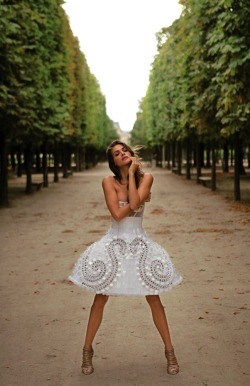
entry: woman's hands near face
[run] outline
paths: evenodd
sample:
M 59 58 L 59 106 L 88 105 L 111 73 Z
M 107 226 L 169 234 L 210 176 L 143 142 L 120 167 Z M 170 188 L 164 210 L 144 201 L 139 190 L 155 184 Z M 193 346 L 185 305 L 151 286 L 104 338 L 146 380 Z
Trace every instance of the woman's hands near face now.
M 140 163 L 137 157 L 135 157 L 131 156 L 131 163 L 129 169 L 129 173 L 132 172 L 130 173 L 135 173 L 138 168 L 140 165 Z

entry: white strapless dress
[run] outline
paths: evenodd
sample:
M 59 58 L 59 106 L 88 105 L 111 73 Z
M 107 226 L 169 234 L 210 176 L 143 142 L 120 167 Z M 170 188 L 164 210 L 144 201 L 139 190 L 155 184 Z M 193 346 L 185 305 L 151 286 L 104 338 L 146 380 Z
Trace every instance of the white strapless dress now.
M 94 292 L 98 294 L 115 295 L 149 295 L 158 294 L 168 290 L 181 283 L 182 279 L 181 275 L 177 272 L 167 252 L 160 245 L 149 238 L 143 228 L 142 224 L 144 205 L 139 210 L 132 215 L 118 222 L 112 218 L 112 224 L 106 235 L 88 247 L 79 257 L 69 278 L 72 282 L 80 287 Z M 122 206 L 128 203 L 120 201 L 118 205 Z

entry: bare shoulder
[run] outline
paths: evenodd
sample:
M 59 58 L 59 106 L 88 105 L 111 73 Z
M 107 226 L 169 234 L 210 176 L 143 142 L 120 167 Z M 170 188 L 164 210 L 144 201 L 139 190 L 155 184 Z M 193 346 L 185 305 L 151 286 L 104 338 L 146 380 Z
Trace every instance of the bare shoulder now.
M 142 186 L 151 188 L 151 187 L 153 183 L 153 178 L 152 174 L 148 173 L 144 173 L 143 177 L 142 177 L 140 182 L 140 186 Z
M 114 184 L 114 177 L 112 176 L 105 176 L 102 180 L 102 185 L 105 186 L 111 186 L 109 185 Z
M 154 176 L 150 173 L 144 173 L 143 180 L 145 179 L 145 181 L 150 182 L 152 183 L 154 178 L 152 177 Z

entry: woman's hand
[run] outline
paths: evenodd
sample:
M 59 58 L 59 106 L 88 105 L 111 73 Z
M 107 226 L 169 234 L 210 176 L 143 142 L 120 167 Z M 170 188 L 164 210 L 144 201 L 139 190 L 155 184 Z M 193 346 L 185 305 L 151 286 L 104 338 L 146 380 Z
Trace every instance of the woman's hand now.
M 129 169 L 129 173 L 132 174 L 130 173 L 134 174 L 140 165 L 140 163 L 137 157 L 131 157 L 131 163 Z

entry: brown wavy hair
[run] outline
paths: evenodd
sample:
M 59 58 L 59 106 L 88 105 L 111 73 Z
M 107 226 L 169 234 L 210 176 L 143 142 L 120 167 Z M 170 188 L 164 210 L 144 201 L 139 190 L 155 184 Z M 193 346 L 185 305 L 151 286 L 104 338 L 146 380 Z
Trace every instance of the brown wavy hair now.
M 119 140 L 115 140 L 111 142 L 111 143 L 108 147 L 106 152 L 110 170 L 114 173 L 116 179 L 120 182 L 121 182 L 121 176 L 119 168 L 115 165 L 115 164 L 112 152 L 112 148 L 117 145 L 121 145 L 127 149 L 127 151 L 129 151 L 133 157 L 138 157 L 139 161 L 140 160 L 138 152 L 141 147 L 137 146 L 133 147 L 134 148 L 131 147 L 127 144 L 126 143 Z M 144 174 L 143 170 L 142 170 L 141 166 L 139 166 L 135 173 L 135 178 L 136 186 L 138 189 L 140 181 Z

